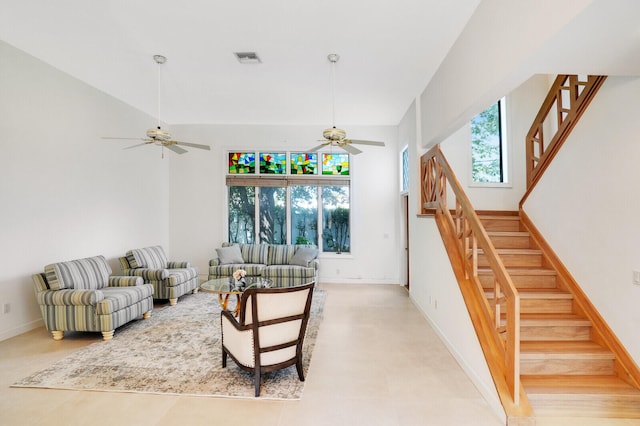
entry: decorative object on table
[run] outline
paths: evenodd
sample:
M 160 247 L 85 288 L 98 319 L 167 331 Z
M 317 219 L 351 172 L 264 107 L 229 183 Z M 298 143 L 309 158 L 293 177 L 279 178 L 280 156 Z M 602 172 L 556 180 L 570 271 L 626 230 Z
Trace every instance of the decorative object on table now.
M 246 271 L 243 269 L 238 269 L 233 273 L 233 277 L 235 281 L 236 288 L 242 289 L 246 288 L 247 283 L 246 282 Z
M 221 366 L 220 308 L 213 293 L 200 292 L 182 300 L 175 306 L 156 307 L 149 320 L 135 320 L 117 330 L 115 337 L 108 343 L 100 341 L 75 351 L 41 369 L 37 366 L 33 366 L 29 376 L 10 385 L 14 387 L 122 392 L 210 397 L 254 398 L 254 376 L 242 371 L 231 362 L 225 370 Z M 300 399 L 306 382 L 300 382 L 295 370 L 291 368 L 264 375 L 261 395 L 261 399 L 284 400 Z M 326 294 L 324 290 L 316 288 L 313 298 L 311 312 L 303 349 L 303 363 L 306 375 L 311 362 L 317 335 L 322 319 Z M 83 335 L 77 335 L 76 339 L 84 339 Z

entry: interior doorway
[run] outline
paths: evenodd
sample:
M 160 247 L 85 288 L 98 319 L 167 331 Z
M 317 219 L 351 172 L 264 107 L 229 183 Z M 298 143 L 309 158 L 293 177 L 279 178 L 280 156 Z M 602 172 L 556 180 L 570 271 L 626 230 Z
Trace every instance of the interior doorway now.
M 403 194 L 401 198 L 402 200 L 402 204 L 403 228 L 404 228 L 403 233 L 404 257 L 403 261 L 405 270 L 404 275 L 405 278 L 404 283 L 405 288 L 408 290 L 410 289 L 410 266 L 409 233 L 409 199 L 408 194 Z

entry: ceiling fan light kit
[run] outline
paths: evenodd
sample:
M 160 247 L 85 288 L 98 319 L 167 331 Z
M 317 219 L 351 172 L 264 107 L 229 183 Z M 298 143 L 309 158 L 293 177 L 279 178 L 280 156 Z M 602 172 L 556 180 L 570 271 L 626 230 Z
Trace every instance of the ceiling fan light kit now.
M 361 144 L 377 146 L 384 146 L 384 142 L 360 140 L 347 139 L 345 130 L 340 129 L 335 126 L 335 65 L 341 57 L 337 53 L 332 53 L 327 56 L 332 68 L 331 83 L 332 117 L 333 125 L 329 128 L 325 129 L 322 134 L 324 139 L 323 143 L 307 151 L 308 152 L 315 152 L 327 146 L 337 146 L 354 155 L 359 154 L 363 151 L 353 146 L 353 144 Z
M 124 149 L 129 149 L 151 144 L 161 146 L 162 150 L 161 158 L 164 158 L 164 147 L 178 154 L 183 154 L 189 152 L 180 146 L 186 146 L 199 149 L 210 150 L 210 146 L 207 145 L 191 143 L 173 140 L 172 135 L 167 131 L 161 130 L 160 119 L 160 66 L 166 62 L 167 58 L 162 55 L 153 55 L 153 59 L 158 65 L 158 123 L 157 128 L 146 130 L 146 138 L 131 138 L 109 137 L 104 137 L 101 139 L 135 140 L 142 140 L 143 143 L 123 148 Z

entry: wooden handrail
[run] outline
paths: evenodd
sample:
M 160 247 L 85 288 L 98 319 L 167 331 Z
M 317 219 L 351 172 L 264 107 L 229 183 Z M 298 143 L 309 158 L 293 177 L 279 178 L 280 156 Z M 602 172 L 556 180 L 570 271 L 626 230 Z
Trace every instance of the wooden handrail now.
M 430 209 L 436 208 L 436 218 L 447 228 L 448 232 L 456 236 L 457 250 L 464 268 L 466 277 L 473 287 L 476 295 L 481 301 L 482 317 L 485 322 L 485 327 L 476 327 L 477 332 L 490 326 L 491 336 L 479 336 L 481 342 L 490 345 L 490 350 L 483 347 L 483 351 L 498 352 L 500 359 L 500 371 L 491 371 L 495 381 L 497 376 L 505 381 L 512 399 L 509 403 L 517 407 L 520 403 L 521 392 L 520 379 L 520 296 L 469 200 L 437 144 L 421 157 L 421 177 L 422 213 L 426 213 Z M 480 250 L 485 255 L 495 278 L 494 292 L 491 296 L 486 294 L 478 278 L 478 254 Z M 450 211 L 447 202 L 447 185 L 457 200 L 454 215 Z M 501 306 L 505 308 L 506 312 L 501 312 Z
M 605 80 L 607 76 L 596 76 L 558 75 L 551 87 L 526 137 L 526 162 L 527 190 L 520 203 L 520 208 L 532 190 L 561 147 Z

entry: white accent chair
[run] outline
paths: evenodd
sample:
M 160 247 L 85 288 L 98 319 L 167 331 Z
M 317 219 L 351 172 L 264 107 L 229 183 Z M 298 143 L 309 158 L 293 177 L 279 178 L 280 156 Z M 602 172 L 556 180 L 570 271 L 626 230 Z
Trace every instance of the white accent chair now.
M 303 285 L 285 288 L 251 288 L 242 293 L 239 320 L 229 311 L 222 311 L 221 319 L 222 341 L 222 368 L 226 367 L 228 354 L 241 369 L 254 373 L 255 396 L 260 396 L 261 374 L 278 370 L 295 365 L 300 381 L 304 381 L 302 358 L 302 350 L 315 283 L 311 283 Z

